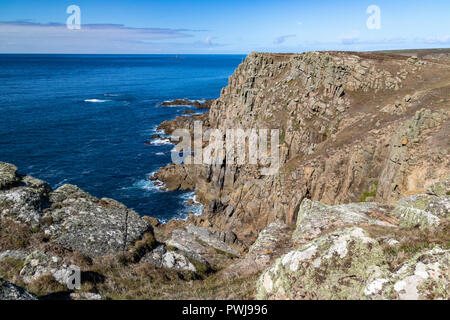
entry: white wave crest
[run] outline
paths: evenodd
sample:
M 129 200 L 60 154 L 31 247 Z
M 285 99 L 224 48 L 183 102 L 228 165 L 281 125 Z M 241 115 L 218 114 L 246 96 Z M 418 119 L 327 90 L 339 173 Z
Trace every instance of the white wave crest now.
M 102 103 L 112 101 L 110 100 L 93 99 L 85 99 L 84 102 L 95 103 Z

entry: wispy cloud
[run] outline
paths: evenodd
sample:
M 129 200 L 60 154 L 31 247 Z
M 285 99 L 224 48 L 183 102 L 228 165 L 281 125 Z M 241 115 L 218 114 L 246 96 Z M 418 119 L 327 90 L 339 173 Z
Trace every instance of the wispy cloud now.
M 282 44 L 289 38 L 296 37 L 296 35 L 294 34 L 290 34 L 286 35 L 283 35 L 275 38 L 274 40 L 274 44 Z
M 144 52 L 152 51 L 155 46 L 154 41 L 169 40 L 191 38 L 197 30 L 162 28 L 136 28 L 118 24 L 83 24 L 81 30 L 68 30 L 65 24 L 57 23 L 50 23 L 44 24 L 27 21 L 7 21 L 5 22 L 0 22 L 0 52 L 29 52 L 44 53 L 48 52 L 55 53 L 67 52 L 82 53 L 102 53 L 106 52 L 115 53 L 124 51 L 123 43 L 127 42 L 132 45 L 124 50 Z
M 421 40 L 423 41 L 423 42 L 431 44 L 450 44 L 450 35 L 445 35 L 447 36 L 437 37 L 427 37 Z

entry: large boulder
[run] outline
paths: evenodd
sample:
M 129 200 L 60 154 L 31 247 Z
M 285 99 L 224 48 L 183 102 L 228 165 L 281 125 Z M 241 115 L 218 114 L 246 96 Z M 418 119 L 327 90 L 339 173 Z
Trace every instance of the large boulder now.
M 363 229 L 354 227 L 342 230 L 328 234 L 282 256 L 275 261 L 274 265 L 262 274 L 257 284 L 257 299 L 361 299 L 365 298 L 364 290 L 368 281 L 374 274 L 386 271 L 387 269 L 382 249 L 376 240 L 370 238 Z
M 355 203 L 330 206 L 319 202 L 315 202 L 305 198 L 302 202 L 299 208 L 297 218 L 297 225 L 292 237 L 294 242 L 300 243 L 304 243 L 321 236 L 331 231 L 351 225 L 365 224 L 369 224 L 389 227 L 393 227 L 398 224 L 397 219 L 390 214 L 392 207 L 372 202 Z
M 187 232 L 195 236 L 209 246 L 221 251 L 229 254 L 233 256 L 239 256 L 239 253 L 228 245 L 228 244 L 221 240 L 218 236 L 214 234 L 208 229 L 192 225 L 188 225 L 186 228 Z
M 157 268 L 176 269 L 174 270 L 187 271 L 198 272 L 195 266 L 191 263 L 187 257 L 180 253 L 172 251 L 167 251 L 165 245 L 159 245 L 154 249 L 143 257 L 140 262 L 143 263 L 149 263 L 154 264 Z
M 64 285 L 67 285 L 72 274 L 73 274 L 74 270 L 60 258 L 56 256 L 51 256 L 39 251 L 35 251 L 26 257 L 23 268 L 20 272 L 20 275 L 25 283 L 29 283 L 37 279 L 42 276 L 47 275 L 51 275 L 58 282 Z
M 13 186 L 18 183 L 19 179 L 17 175 L 17 167 L 13 165 L 8 163 L 0 162 L 0 190 L 5 189 L 6 189 Z
M 45 233 L 51 237 L 51 241 L 58 243 L 65 247 L 93 257 L 116 253 L 127 249 L 129 245 L 141 238 L 144 233 L 151 230 L 151 225 L 132 210 L 112 199 L 97 199 L 73 185 L 64 185 L 56 190 L 51 194 L 50 199 L 53 203 L 51 209 L 46 212 L 45 216 L 53 222 L 46 228 Z
M 266 228 L 260 232 L 257 239 L 250 247 L 246 256 L 226 268 L 222 273 L 229 278 L 235 278 L 252 275 L 265 269 L 278 257 L 286 251 L 290 245 L 290 230 L 284 223 L 277 221 L 272 223 Z

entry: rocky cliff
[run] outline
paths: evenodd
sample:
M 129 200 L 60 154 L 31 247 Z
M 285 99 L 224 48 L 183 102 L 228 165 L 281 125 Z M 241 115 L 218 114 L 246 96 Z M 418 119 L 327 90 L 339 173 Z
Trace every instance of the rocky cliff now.
M 239 166 L 227 164 L 226 156 L 222 164 L 213 166 L 189 165 L 171 165 L 160 170 L 158 177 L 172 188 L 195 189 L 205 208 L 201 217 L 191 219 L 191 223 L 234 235 L 247 248 L 270 222 L 280 221 L 294 226 L 300 203 L 305 199 L 337 204 L 364 201 L 376 201 L 391 204 L 406 195 L 425 192 L 432 184 L 449 175 L 449 114 L 450 65 L 446 59 L 435 59 L 431 53 L 422 58 L 383 53 L 312 52 L 302 54 L 273 54 L 253 53 L 239 66 L 218 98 L 213 104 L 204 125 L 218 129 L 243 128 L 266 128 L 280 129 L 280 153 L 282 166 L 278 175 L 262 177 L 258 166 L 250 165 Z M 192 128 L 192 119 L 181 121 L 175 122 L 180 127 Z

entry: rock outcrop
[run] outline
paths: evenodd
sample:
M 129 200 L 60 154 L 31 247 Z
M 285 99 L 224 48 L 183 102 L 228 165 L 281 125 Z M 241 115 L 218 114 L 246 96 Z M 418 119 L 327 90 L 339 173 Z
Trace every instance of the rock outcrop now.
M 34 293 L 45 294 L 58 292 L 67 280 L 72 262 L 82 265 L 83 291 L 65 292 L 67 297 L 74 299 L 133 298 L 207 298 L 312 299 L 449 299 L 450 157 L 450 99 L 450 63 L 445 52 L 434 53 L 426 51 L 413 56 L 403 53 L 312 52 L 299 54 L 277 54 L 253 53 L 240 65 L 208 112 L 201 115 L 182 116 L 160 125 L 167 135 L 180 128 L 194 131 L 194 121 L 202 121 L 203 129 L 278 129 L 280 133 L 279 147 L 280 169 L 273 175 L 262 175 L 261 171 L 268 163 L 236 164 L 228 154 L 217 164 L 172 164 L 160 169 L 152 179 L 164 182 L 167 190 L 195 190 L 197 200 L 204 204 L 201 216 L 190 215 L 186 221 L 173 220 L 164 225 L 149 217 L 141 218 L 137 213 L 112 199 L 98 199 L 73 185 L 64 185 L 53 191 L 45 182 L 19 173 L 14 165 L 0 162 L 0 227 L 24 234 L 19 238 L 0 229 L 0 276 L 8 281 L 0 280 L 0 299 L 36 298 L 12 283 L 23 285 Z M 204 140 L 201 148 L 207 148 L 211 142 Z
M 50 241 L 61 245 L 65 248 L 77 251 L 92 257 L 116 253 L 126 250 L 130 244 L 141 238 L 144 233 L 151 231 L 151 227 L 146 220 L 142 218 L 135 212 L 117 201 L 110 199 L 97 199 L 73 185 L 64 185 L 53 191 L 46 182 L 30 177 L 17 175 L 17 167 L 1 162 L 0 166 L 1 170 L 0 175 L 3 187 L 0 191 L 0 218 L 8 219 L 18 223 L 24 223 L 41 229 Z

